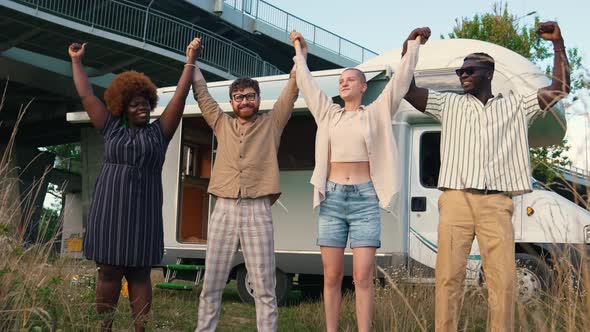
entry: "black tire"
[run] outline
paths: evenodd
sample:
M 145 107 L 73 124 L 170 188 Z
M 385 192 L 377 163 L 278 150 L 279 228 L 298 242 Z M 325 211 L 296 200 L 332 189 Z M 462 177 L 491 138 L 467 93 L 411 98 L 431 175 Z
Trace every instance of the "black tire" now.
M 236 278 L 237 284 L 237 288 L 239 296 L 242 301 L 247 304 L 254 304 L 255 302 L 253 296 L 254 292 L 253 288 L 249 285 L 248 280 L 248 274 L 245 266 L 241 266 L 237 271 Z M 285 304 L 292 286 L 292 276 L 286 274 L 280 270 L 276 268 L 276 292 L 277 302 L 279 306 Z
M 518 299 L 523 303 L 530 303 L 534 298 L 539 296 L 542 292 L 546 292 L 549 288 L 551 284 L 551 269 L 541 257 L 528 254 L 518 253 L 515 258 L 516 258 L 517 289 Z

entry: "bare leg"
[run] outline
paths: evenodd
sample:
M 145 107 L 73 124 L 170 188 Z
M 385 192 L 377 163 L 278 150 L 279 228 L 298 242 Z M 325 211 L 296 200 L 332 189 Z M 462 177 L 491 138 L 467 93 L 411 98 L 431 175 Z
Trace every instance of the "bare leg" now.
M 358 332 L 367 332 L 371 330 L 374 304 L 374 291 L 373 276 L 376 247 L 360 247 L 358 248 L 353 248 L 353 273 L 355 289 L 355 301 Z
M 338 329 L 338 325 L 341 301 L 341 290 L 343 275 L 344 248 L 320 246 L 324 275 L 324 293 L 323 291 L 326 322 L 326 326 L 327 332 L 336 332 Z
M 96 306 L 98 314 L 104 317 L 101 327 L 101 331 L 111 331 L 112 329 L 113 317 L 118 301 L 121 289 L 121 283 L 123 276 L 123 269 L 119 267 L 97 263 L 98 269 L 98 280 L 96 288 Z
M 129 298 L 132 312 L 134 319 L 134 323 L 135 331 L 139 332 L 141 331 L 145 331 L 145 326 L 147 322 L 147 317 L 151 308 L 152 297 L 151 276 L 150 277 L 151 269 L 149 268 L 135 268 L 131 269 L 127 269 L 125 275 L 128 282 L 129 292 Z

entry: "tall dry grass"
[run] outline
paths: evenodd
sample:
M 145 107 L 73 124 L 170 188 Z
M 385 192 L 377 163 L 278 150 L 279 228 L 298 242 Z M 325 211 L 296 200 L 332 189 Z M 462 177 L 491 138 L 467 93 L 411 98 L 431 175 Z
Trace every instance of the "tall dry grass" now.
M 587 258 L 583 252 L 572 246 L 567 252 L 563 252 L 551 269 L 553 277 L 549 287 L 523 302 L 520 298 L 516 302 L 515 331 L 565 331 L 569 332 L 588 331 L 590 324 L 590 299 L 584 290 L 590 289 Z M 376 284 L 376 300 L 373 327 L 375 331 L 434 331 L 434 286 L 430 284 L 407 283 L 402 280 L 387 277 L 384 285 Z M 482 286 L 465 286 L 463 295 L 459 325 L 459 331 L 486 331 L 487 321 L 487 289 Z M 299 315 L 311 326 L 318 326 L 317 331 L 325 330 L 325 325 L 322 302 L 304 304 L 298 307 Z M 343 297 L 341 310 L 340 331 L 357 331 L 355 314 L 354 293 L 346 293 Z M 574 254 L 585 261 L 582 267 L 574 268 L 570 263 Z
M 54 257 L 54 247 L 59 239 L 59 234 L 37 234 L 35 238 L 27 238 L 27 230 L 33 221 L 34 209 L 33 204 L 39 195 L 45 194 L 40 189 L 50 169 L 46 169 L 42 176 L 21 192 L 20 187 L 19 175 L 26 170 L 27 166 L 22 169 L 18 168 L 14 162 L 15 140 L 19 125 L 27 111 L 30 103 L 21 107 L 11 136 L 8 142 L 1 147 L 0 166 L 0 252 L 2 256 L 0 260 L 0 331 L 41 330 L 84 330 L 93 325 L 94 292 L 91 278 L 84 282 L 72 283 L 72 279 L 76 274 L 93 275 L 92 270 L 80 263 Z M 8 83 L 6 83 L 2 97 L 0 113 L 4 104 Z M 44 242 L 39 241 L 50 237 L 50 241 Z

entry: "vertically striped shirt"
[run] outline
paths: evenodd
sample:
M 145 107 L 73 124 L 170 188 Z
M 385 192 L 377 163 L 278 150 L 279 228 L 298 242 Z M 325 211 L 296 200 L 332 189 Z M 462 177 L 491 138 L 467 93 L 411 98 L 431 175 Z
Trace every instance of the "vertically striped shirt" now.
M 501 94 L 489 100 L 484 106 L 479 99 L 470 94 L 442 93 L 430 90 L 425 112 L 441 122 L 441 165 L 438 183 L 439 189 L 480 189 L 497 190 L 518 194 L 532 191 L 528 137 L 527 132 L 528 126 L 541 112 L 536 92 L 523 96 L 515 94 L 511 91 L 506 97 Z

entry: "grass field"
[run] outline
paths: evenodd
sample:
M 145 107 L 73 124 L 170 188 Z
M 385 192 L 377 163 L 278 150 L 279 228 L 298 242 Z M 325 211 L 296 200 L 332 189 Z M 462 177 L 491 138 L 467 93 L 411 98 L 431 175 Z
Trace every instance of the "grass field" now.
M 94 311 L 95 271 L 93 263 L 62 259 L 54 259 L 49 256 L 46 246 L 34 246 L 24 250 L 19 246 L 14 246 L 4 237 L 0 244 L 4 257 L 0 264 L 0 331 L 20 330 L 41 331 L 88 331 L 97 329 L 102 319 Z M 556 279 L 551 290 L 527 303 L 517 303 L 517 330 L 528 331 L 581 331 L 586 329 L 590 322 L 589 299 L 584 293 L 569 286 L 564 279 Z M 391 282 L 376 289 L 375 331 L 433 331 L 434 305 L 434 290 L 432 286 Z M 152 315 L 149 320 L 149 331 L 193 331 L 196 326 L 198 298 L 198 291 L 177 291 L 154 289 Z M 324 331 L 322 299 L 304 299 L 299 291 L 294 290 L 290 294 L 288 304 L 279 308 L 279 331 Z M 235 282 L 231 282 L 224 293 L 219 331 L 256 331 L 255 306 L 243 304 L 238 296 Z M 485 331 L 487 306 L 485 289 L 477 287 L 466 288 L 460 325 L 464 331 Z M 356 331 L 353 294 L 347 293 L 343 299 L 340 331 Z M 114 328 L 119 331 L 132 330 L 133 323 L 127 298 L 121 297 L 115 317 Z M 161 271 L 155 269 L 152 275 L 154 283 L 162 279 Z

